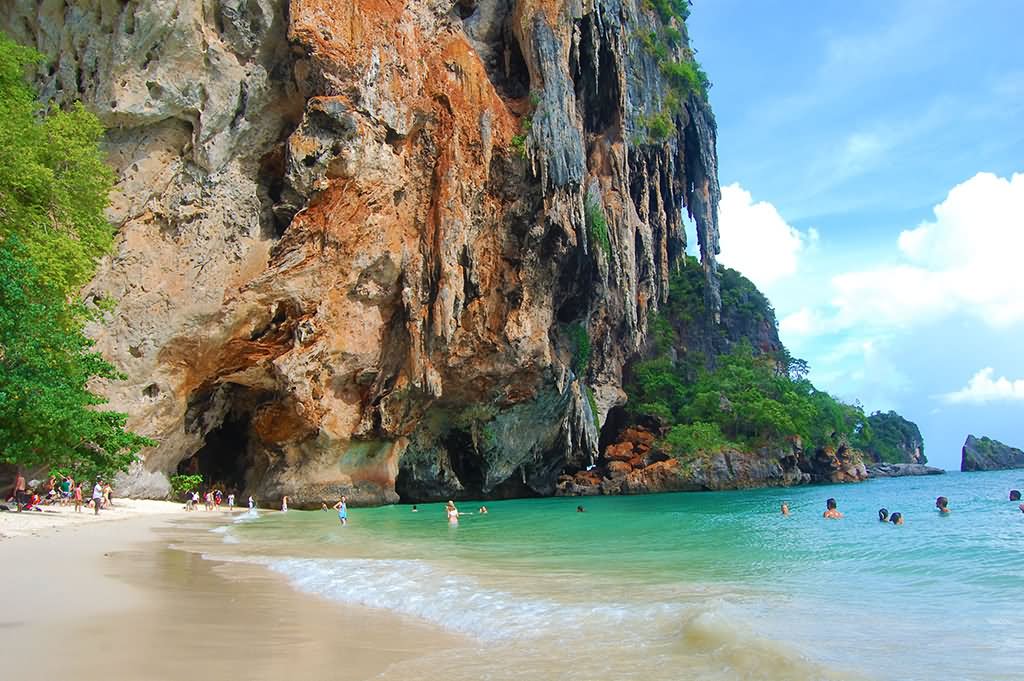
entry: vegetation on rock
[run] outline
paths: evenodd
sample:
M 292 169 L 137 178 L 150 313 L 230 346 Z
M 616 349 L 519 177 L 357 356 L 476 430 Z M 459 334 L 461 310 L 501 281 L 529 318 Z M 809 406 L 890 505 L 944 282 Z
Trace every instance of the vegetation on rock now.
M 113 231 L 103 214 L 112 184 L 112 172 L 104 165 L 98 144 L 102 129 L 97 119 L 79 106 L 69 111 L 42 112 L 23 76 L 24 69 L 40 57 L 0 36 L 0 461 L 28 466 L 48 465 L 81 475 L 107 474 L 126 469 L 141 448 L 154 443 L 125 429 L 127 415 L 95 408 L 106 402 L 88 388 L 94 379 L 117 379 L 123 377 L 92 348 L 93 343 L 82 331 L 91 313 L 73 295 L 94 273 L 97 259 L 112 245 Z
M 907 420 L 892 410 L 886 413 L 876 412 L 870 415 L 867 420 L 869 427 L 859 433 L 853 444 L 877 462 L 890 463 L 928 463 L 924 453 L 923 438 L 916 424 Z M 912 458 L 916 450 L 921 456 L 916 460 Z
M 844 404 L 806 380 L 806 362 L 791 358 L 784 348 L 779 352 L 764 353 L 744 338 L 718 357 L 709 358 L 705 353 L 689 351 L 677 331 L 701 325 L 705 319 L 703 291 L 704 279 L 696 266 L 682 267 L 670 280 L 669 301 L 652 323 L 654 357 L 633 365 L 632 380 L 626 387 L 629 398 L 627 408 L 635 419 L 654 418 L 668 428 L 664 441 L 676 456 L 685 458 L 730 447 L 744 450 L 781 444 L 788 438 L 798 437 L 805 446 L 819 447 L 865 437 L 871 432 L 861 407 Z M 723 313 L 738 317 L 744 326 L 775 325 L 775 314 L 767 300 L 748 279 L 733 270 L 721 270 Z
M 599 201 L 588 195 L 585 204 L 585 215 L 586 219 L 589 243 L 597 246 L 606 257 L 610 257 L 611 253 L 611 247 L 607 224 L 603 209 Z
M 172 475 L 169 480 L 172 489 L 176 495 L 182 495 L 199 488 L 203 482 L 203 475 Z

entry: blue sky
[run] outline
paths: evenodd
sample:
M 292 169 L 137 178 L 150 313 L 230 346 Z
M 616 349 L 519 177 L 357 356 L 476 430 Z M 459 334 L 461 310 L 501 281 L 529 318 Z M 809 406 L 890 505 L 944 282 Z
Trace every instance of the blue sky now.
M 921 426 L 930 463 L 957 470 L 966 433 L 991 436 L 1024 449 L 1024 250 L 1024 55 L 1019 36 L 1024 20 L 1024 2 L 995 0 L 973 3 L 946 1 L 694 0 L 688 26 L 697 55 L 714 84 L 709 95 L 718 120 L 723 263 L 741 270 L 768 295 L 777 311 L 782 339 L 794 354 L 810 361 L 814 383 L 846 400 L 860 399 L 868 411 L 895 409 Z

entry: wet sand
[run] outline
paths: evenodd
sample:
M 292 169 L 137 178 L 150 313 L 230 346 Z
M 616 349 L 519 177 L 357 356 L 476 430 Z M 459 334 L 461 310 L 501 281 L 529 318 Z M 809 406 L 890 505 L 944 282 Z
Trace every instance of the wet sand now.
M 170 544 L 200 549 L 217 538 L 208 532 L 212 519 L 150 516 L 75 527 L 72 531 L 17 537 L 0 542 L 0 638 L 4 647 L 3 677 L 66 675 L 68 667 L 90 678 L 165 680 L 203 676 L 257 679 L 321 678 L 350 680 L 369 679 L 385 671 L 391 664 L 460 645 L 461 639 L 418 621 L 376 610 L 335 604 L 293 590 L 279 577 L 257 566 L 206 560 L 192 550 L 169 548 Z

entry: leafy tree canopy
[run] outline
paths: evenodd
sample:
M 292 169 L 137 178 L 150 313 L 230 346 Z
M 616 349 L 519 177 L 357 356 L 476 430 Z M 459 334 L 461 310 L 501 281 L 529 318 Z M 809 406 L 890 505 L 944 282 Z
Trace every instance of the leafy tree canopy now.
M 38 53 L 15 44 L 0 34 L 0 238 L 17 235 L 30 258 L 35 262 L 38 274 L 42 279 L 66 294 L 73 294 L 92 277 L 98 259 L 111 248 L 114 232 L 104 215 L 114 177 L 111 169 L 105 165 L 99 145 L 103 132 L 101 123 L 78 103 L 68 111 L 56 110 L 44 111 L 24 78 L 25 68 L 43 59 Z
M 85 307 L 74 299 L 79 288 L 94 274 L 97 259 L 111 249 L 113 230 L 103 215 L 114 174 L 103 163 L 99 143 L 103 126 L 79 105 L 68 111 L 43 111 L 23 77 L 26 67 L 42 58 L 0 35 L 0 461 L 28 466 L 46 465 L 78 475 L 108 474 L 126 468 L 141 448 L 154 443 L 125 429 L 127 415 L 98 409 L 105 401 L 88 389 L 91 380 L 123 378 L 96 352 L 82 330 L 88 315 Z

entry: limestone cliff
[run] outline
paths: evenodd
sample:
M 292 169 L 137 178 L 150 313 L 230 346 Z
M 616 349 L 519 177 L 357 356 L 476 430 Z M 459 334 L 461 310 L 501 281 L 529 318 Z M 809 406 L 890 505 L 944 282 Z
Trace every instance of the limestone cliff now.
M 665 71 L 645 40 L 670 22 L 677 39 L 664 48 L 681 61 L 691 55 L 681 21 L 660 16 L 637 0 L 122 0 L 0 0 L 2 30 L 50 57 L 36 77 L 46 99 L 61 106 L 79 98 L 107 124 L 110 159 L 119 176 L 110 216 L 119 231 L 117 247 L 84 295 L 116 300 L 116 309 L 91 330 L 101 348 L 130 378 L 103 388 L 114 408 L 133 414 L 131 426 L 160 442 L 121 484 L 121 493 L 166 494 L 168 473 L 191 469 L 262 498 L 288 493 L 297 506 L 347 494 L 355 503 L 550 493 L 565 466 L 582 467 L 598 455 L 598 423 L 623 399 L 622 366 L 645 342 L 648 318 L 666 298 L 668 274 L 685 247 L 681 210 L 696 221 L 711 310 L 718 308 L 715 123 L 703 95 L 693 91 L 670 107 L 663 102 Z M 671 119 L 670 135 L 645 134 L 646 122 L 658 113 Z M 578 361 L 584 338 L 590 361 Z

